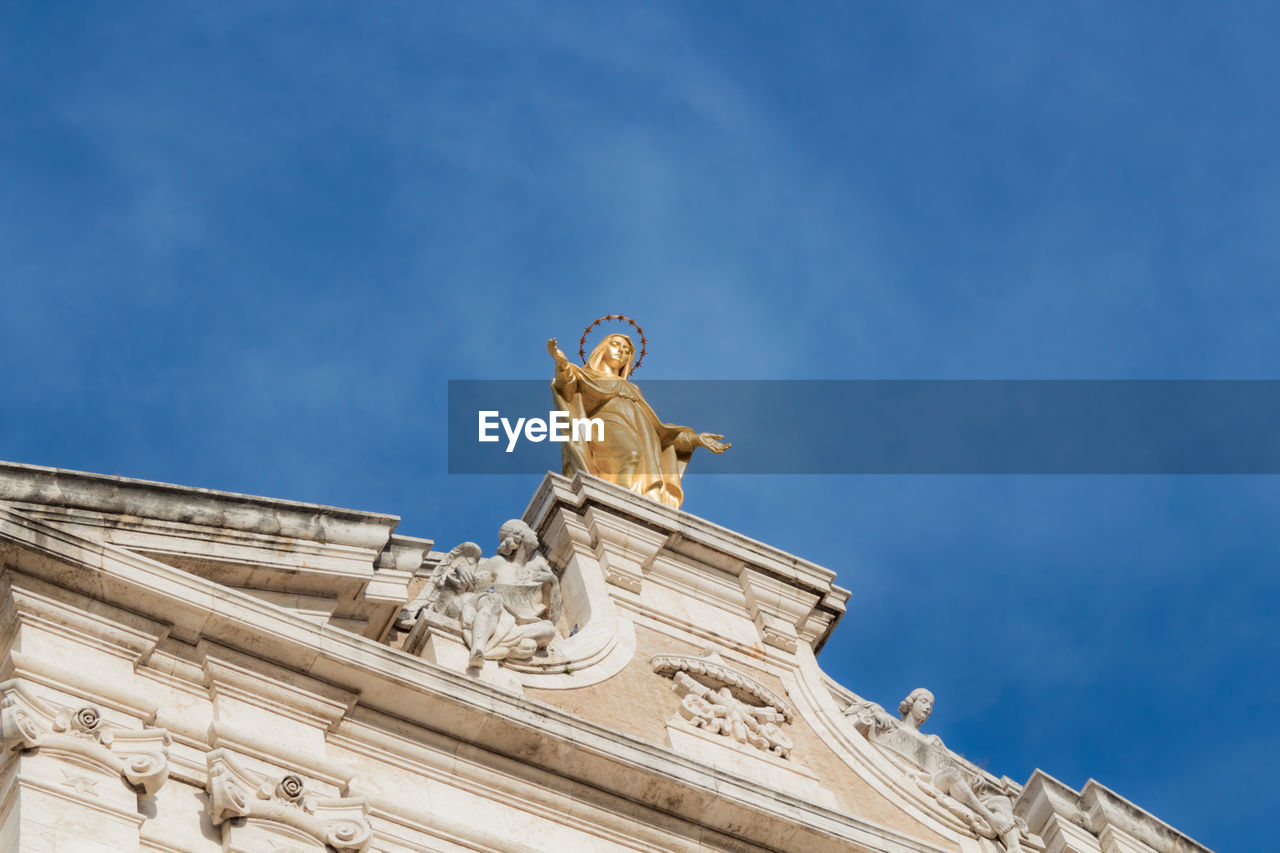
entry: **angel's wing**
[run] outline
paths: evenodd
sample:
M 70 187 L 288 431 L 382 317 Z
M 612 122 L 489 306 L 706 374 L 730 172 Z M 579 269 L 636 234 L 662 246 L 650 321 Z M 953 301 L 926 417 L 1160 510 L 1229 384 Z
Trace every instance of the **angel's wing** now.
M 424 609 L 434 608 L 445 587 L 467 589 L 474 581 L 475 570 L 482 555 L 481 547 L 472 542 L 463 542 L 449 551 L 436 566 L 427 582 L 415 598 L 402 609 L 396 623 L 397 627 L 406 628 L 412 625 Z
M 480 546 L 472 542 L 463 542 L 449 551 L 436 567 L 428 583 L 423 590 L 424 606 L 433 607 L 445 589 L 451 588 L 455 591 L 470 591 L 474 585 L 476 572 L 482 553 Z

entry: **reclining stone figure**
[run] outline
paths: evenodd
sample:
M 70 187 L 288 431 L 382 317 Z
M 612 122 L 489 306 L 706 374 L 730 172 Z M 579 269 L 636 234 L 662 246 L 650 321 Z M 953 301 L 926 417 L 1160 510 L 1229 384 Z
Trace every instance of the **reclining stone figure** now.
M 999 838 L 1009 853 L 1022 853 L 1022 837 L 1028 831 L 1025 822 L 1013 814 L 1012 801 L 976 772 L 960 764 L 945 747 L 939 737 L 922 733 L 919 728 L 932 714 L 934 695 L 926 688 L 915 688 L 899 705 L 900 720 L 895 720 L 874 702 L 863 702 L 850 705 L 844 713 L 854 719 L 855 728 L 879 747 L 893 751 L 922 770 L 915 778 L 924 792 L 936 798 L 944 808 L 970 825 L 973 830 L 984 837 Z

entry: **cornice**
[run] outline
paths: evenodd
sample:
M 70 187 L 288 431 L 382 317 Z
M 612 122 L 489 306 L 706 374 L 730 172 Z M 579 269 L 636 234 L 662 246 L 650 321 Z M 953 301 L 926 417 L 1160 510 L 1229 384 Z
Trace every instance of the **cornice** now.
M 795 832 L 794 846 L 819 853 L 862 849 L 893 853 L 939 853 L 942 849 L 885 827 L 778 792 L 762 790 L 751 780 L 700 764 L 668 748 L 634 738 L 531 699 L 508 695 L 473 679 L 327 625 L 317 625 L 287 611 L 120 548 L 80 538 L 0 506 L 0 558 L 20 572 L 46 578 L 59 586 L 172 624 L 171 635 L 194 643 L 201 638 L 254 655 L 264 663 L 295 670 L 360 696 L 359 704 L 412 724 L 618 796 L 768 848 L 768 836 L 782 827 Z
M 627 527 L 652 531 L 645 546 L 656 551 L 650 562 L 656 568 L 670 555 L 711 567 L 726 576 L 738 578 L 740 596 L 744 592 L 765 643 L 793 652 L 798 630 L 819 651 L 845 611 L 850 591 L 836 585 L 833 571 L 686 512 L 668 507 L 595 477 L 579 472 L 572 479 L 550 472 L 543 478 L 522 517 L 545 540 L 549 528 L 563 523 L 557 510 L 564 509 L 587 520 L 589 527 L 595 518 L 608 518 L 607 527 Z M 622 577 L 610 581 L 637 593 L 642 579 L 634 571 L 618 570 Z M 759 613 L 759 605 L 766 600 L 779 606 L 777 613 Z
M 0 461 L 0 500 L 84 509 L 99 512 L 139 516 L 158 520 L 195 524 L 382 550 L 399 521 L 399 516 L 128 478 Z

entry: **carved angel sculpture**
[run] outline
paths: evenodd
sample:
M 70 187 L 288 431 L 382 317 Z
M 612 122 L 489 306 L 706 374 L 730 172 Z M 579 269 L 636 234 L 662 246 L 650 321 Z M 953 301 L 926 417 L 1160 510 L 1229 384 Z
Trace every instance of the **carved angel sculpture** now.
M 725 734 L 739 743 L 748 744 L 787 758 L 794 744 L 777 724 L 785 719 L 774 707 L 751 705 L 737 698 L 728 686 L 712 688 L 702 684 L 684 672 L 676 672 L 673 677 L 675 690 L 681 697 L 680 714 L 695 725 L 715 734 Z
M 413 600 L 402 609 L 396 623 L 396 627 L 407 630 L 411 627 L 423 610 L 430 610 L 457 617 L 456 613 L 446 612 L 456 595 L 474 588 L 475 569 L 482 555 L 481 547 L 472 542 L 463 542 L 452 549 L 438 563 L 427 583 Z
M 558 578 L 544 558 L 537 554 L 538 540 L 530 526 L 515 518 L 500 527 L 497 555 L 483 560 L 480 547 L 469 541 L 456 546 L 442 559 L 419 595 L 402 611 L 396 625 L 409 628 L 425 609 L 457 621 L 469 650 L 472 666 L 479 666 L 484 660 L 528 659 L 557 637 L 556 622 L 560 619 L 561 601 Z

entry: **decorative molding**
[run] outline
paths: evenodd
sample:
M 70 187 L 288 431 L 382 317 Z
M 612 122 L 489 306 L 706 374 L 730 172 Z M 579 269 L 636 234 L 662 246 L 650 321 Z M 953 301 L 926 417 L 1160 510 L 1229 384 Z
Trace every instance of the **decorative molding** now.
M 368 819 L 369 806 L 365 797 L 323 798 L 312 795 L 305 780 L 297 773 L 286 773 L 278 778 L 271 778 L 248 770 L 237 763 L 230 752 L 224 749 L 215 749 L 207 755 L 208 776 L 207 789 L 211 797 L 210 812 L 214 825 L 222 827 L 225 839 L 240 828 L 234 818 L 247 818 L 274 824 L 303 833 L 319 843 L 328 845 L 341 853 L 365 853 L 372 840 L 372 826 Z
M 196 646 L 204 681 L 213 699 L 222 696 L 293 719 L 323 730 L 332 727 L 356 704 L 359 695 L 308 676 L 276 667 L 268 667 L 252 656 L 207 640 L 201 640 Z
M 611 585 L 616 586 L 638 595 L 642 588 L 642 576 L 634 571 L 629 571 L 621 567 L 615 562 L 609 561 L 607 554 L 602 554 L 601 561 L 605 582 Z
M 86 704 L 76 709 L 50 706 L 27 696 L 15 679 L 0 685 L 0 742 L 5 750 L 25 751 L 37 748 L 50 754 L 71 756 L 105 772 L 119 775 L 146 796 L 154 795 L 163 785 L 169 776 L 168 750 L 172 741 L 166 729 L 154 728 L 132 731 L 107 723 L 96 706 Z M 69 778 L 66 783 L 82 794 L 84 786 Z
M 83 592 L 96 591 L 108 604 L 118 602 L 136 612 L 183 626 L 172 635 L 194 642 L 201 638 L 253 651 L 271 664 L 311 674 L 361 693 L 361 705 L 388 714 L 418 737 L 440 736 L 504 758 L 527 762 L 536 754 L 541 770 L 577 780 L 583 784 L 702 828 L 699 839 L 726 832 L 726 840 L 767 849 L 841 850 L 856 847 L 899 853 L 944 853 L 937 843 L 849 812 L 763 788 L 751 773 L 713 767 L 707 762 L 556 708 L 512 698 L 460 675 L 331 627 L 312 625 L 286 611 L 267 606 L 238 591 L 107 545 L 99 547 L 23 521 L 0 505 L 0 547 L 6 550 L 6 574 L 26 572 Z M 183 707 L 166 703 L 166 715 L 182 715 Z M 667 782 L 657 791 L 650 783 L 656 775 Z M 202 786 L 208 773 L 200 753 Z M 773 761 L 765 752 L 741 750 L 742 755 L 754 753 Z M 67 571 L 91 560 L 90 569 Z M 251 825 L 235 838 L 248 839 Z M 605 586 L 598 574 L 586 578 Z M 270 828 L 270 824 L 254 820 L 254 826 Z
M 655 655 L 650 661 L 657 674 L 673 677 L 675 672 L 686 672 L 707 686 L 727 686 L 737 695 L 745 694 L 762 705 L 770 706 L 778 711 L 786 722 L 792 722 L 796 712 L 789 702 L 754 679 L 729 667 L 717 654 L 711 653 L 701 657 L 666 654 Z
M 1205 847 L 1094 780 L 1087 781 L 1079 792 L 1040 770 L 1036 770 L 1017 799 L 1014 808 L 1048 844 L 1049 850 L 1113 851 L 1148 850 L 1163 853 L 1211 853 Z
M 658 655 L 651 659 L 655 673 L 673 678 L 673 689 L 682 697 L 677 715 L 690 725 L 787 759 L 794 745 L 790 737 L 777 725 L 794 719 L 794 709 L 784 700 L 748 676 L 731 669 L 714 652 L 700 658 L 676 655 Z
M 589 507 L 582 516 L 583 522 L 590 533 L 594 555 L 602 570 L 606 583 L 636 594 L 641 593 L 645 576 L 654 558 L 667 543 L 670 534 L 663 530 L 655 530 Z
M 802 635 L 796 626 L 806 626 L 819 602 L 819 597 L 811 592 L 799 588 L 789 581 L 769 574 L 751 565 L 745 565 L 737 578 L 746 599 L 746 605 L 763 642 L 788 653 L 795 653 Z M 805 642 L 811 644 L 817 640 L 817 634 L 804 635 Z
M 743 591 L 749 587 L 766 614 L 795 629 L 799 639 L 819 650 L 844 610 L 850 592 L 834 584 L 835 572 L 699 518 L 676 510 L 580 471 L 572 479 L 549 472 L 533 497 L 523 517 L 538 530 L 550 516 L 565 510 L 584 518 L 594 537 L 593 547 L 600 547 L 600 539 L 615 538 L 607 526 L 636 535 L 638 540 L 625 546 L 638 557 L 635 567 L 622 563 L 619 570 L 647 580 L 653 558 L 635 552 L 648 550 L 651 538 L 659 534 L 665 540 L 651 552 L 692 556 L 694 560 L 714 566 Z M 781 640 L 788 630 L 775 627 L 772 636 Z M 597 524 L 597 519 L 609 519 L 605 524 Z
M 798 646 L 798 637 L 793 629 L 785 624 L 769 618 L 762 613 L 757 612 L 753 620 L 759 631 L 764 643 L 788 653 L 794 653 Z

